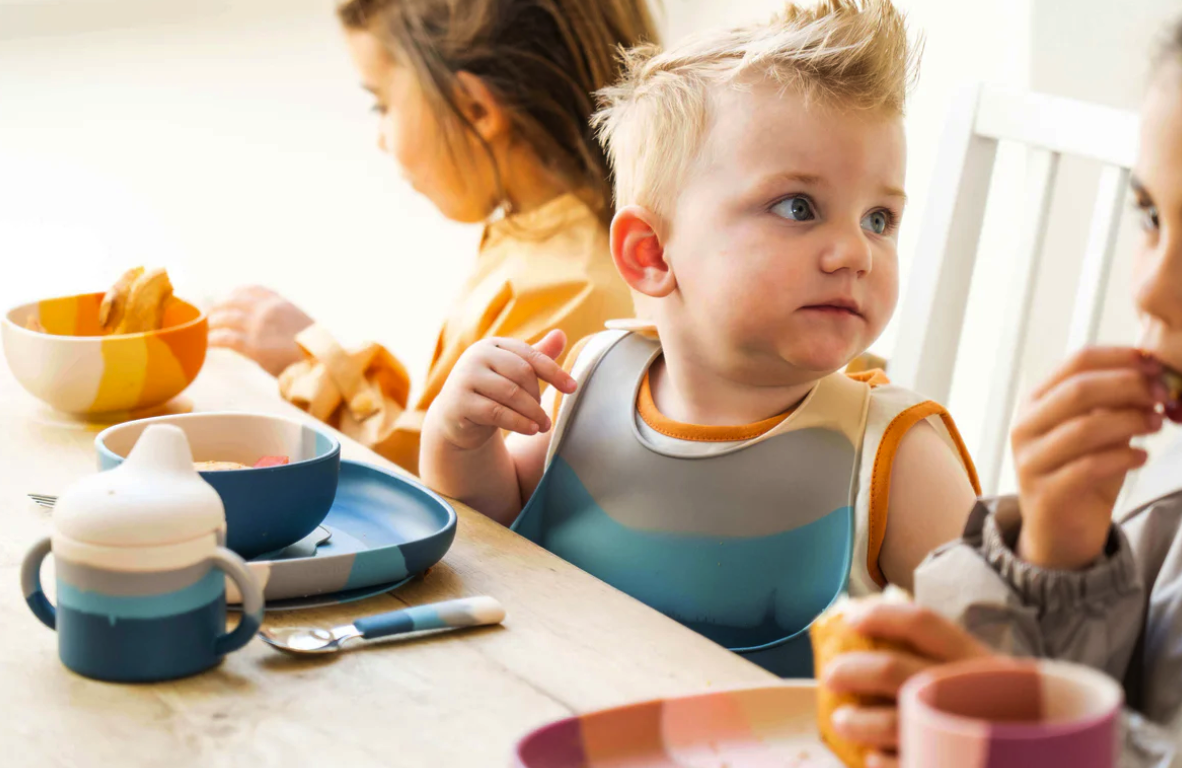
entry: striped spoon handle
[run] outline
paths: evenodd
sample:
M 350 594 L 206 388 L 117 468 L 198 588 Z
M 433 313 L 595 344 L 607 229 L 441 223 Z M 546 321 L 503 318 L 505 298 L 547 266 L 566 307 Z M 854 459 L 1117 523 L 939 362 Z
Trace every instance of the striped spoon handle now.
M 499 602 L 491 597 L 472 597 L 418 606 L 356 620 L 352 623 L 365 639 L 373 639 L 411 632 L 442 629 L 471 627 L 500 624 L 505 617 L 505 611 Z

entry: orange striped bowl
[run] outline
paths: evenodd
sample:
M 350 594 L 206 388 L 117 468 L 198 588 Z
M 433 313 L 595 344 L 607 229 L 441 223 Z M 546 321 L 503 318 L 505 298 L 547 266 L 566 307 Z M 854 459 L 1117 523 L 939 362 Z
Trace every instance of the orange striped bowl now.
M 64 413 L 82 415 L 141 410 L 158 406 L 177 396 L 191 384 L 203 366 L 207 348 L 208 325 L 206 316 L 197 307 L 174 297 L 166 308 L 162 330 L 154 332 L 107 336 L 100 335 L 98 312 L 103 292 L 44 300 L 12 309 L 0 322 L 0 329 L 6 360 L 16 379 L 28 392 Z M 38 319 L 47 334 L 28 330 L 25 326 L 31 317 Z

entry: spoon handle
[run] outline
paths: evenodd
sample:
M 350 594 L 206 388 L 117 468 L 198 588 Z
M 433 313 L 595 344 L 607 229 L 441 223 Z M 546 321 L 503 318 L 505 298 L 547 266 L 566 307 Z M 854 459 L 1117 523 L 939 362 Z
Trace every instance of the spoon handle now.
M 352 623 L 365 639 L 373 639 L 411 632 L 442 629 L 471 627 L 500 624 L 506 615 L 499 601 L 487 596 L 453 600 L 414 607 L 358 619 Z

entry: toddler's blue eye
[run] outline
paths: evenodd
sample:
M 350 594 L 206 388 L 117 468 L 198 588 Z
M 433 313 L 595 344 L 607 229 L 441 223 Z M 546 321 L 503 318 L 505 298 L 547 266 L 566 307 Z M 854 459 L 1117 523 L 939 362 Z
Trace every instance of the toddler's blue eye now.
M 890 222 L 888 215 L 883 211 L 875 211 L 866 215 L 861 222 L 862 227 L 880 235 L 884 233 L 889 226 Z
M 1151 205 L 1140 205 L 1141 223 L 1143 229 L 1149 232 L 1156 231 L 1159 227 L 1159 218 L 1157 208 Z
M 801 196 L 795 196 L 781 201 L 772 208 L 773 212 L 787 219 L 795 221 L 804 221 L 811 220 L 816 218 L 811 202 L 808 198 Z

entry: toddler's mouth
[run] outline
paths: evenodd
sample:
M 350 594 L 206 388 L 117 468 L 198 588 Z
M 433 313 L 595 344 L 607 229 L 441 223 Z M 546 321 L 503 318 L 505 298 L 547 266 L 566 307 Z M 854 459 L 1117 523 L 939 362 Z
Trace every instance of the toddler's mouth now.
M 860 308 L 856 302 L 848 299 L 836 299 L 802 307 L 801 309 L 809 311 L 819 312 L 827 314 L 851 316 L 861 318 L 862 314 Z

